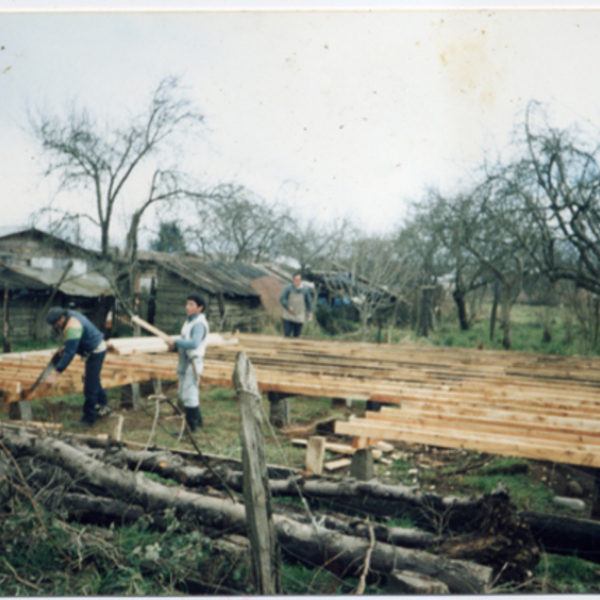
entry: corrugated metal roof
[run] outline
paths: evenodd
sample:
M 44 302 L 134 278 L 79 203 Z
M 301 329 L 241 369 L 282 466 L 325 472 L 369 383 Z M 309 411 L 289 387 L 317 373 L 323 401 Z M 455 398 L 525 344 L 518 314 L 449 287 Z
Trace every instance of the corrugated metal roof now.
M 0 238 L 15 234 L 24 232 L 33 229 L 30 225 L 2 225 L 0 228 Z
M 254 297 L 260 296 L 250 285 L 251 281 L 267 275 L 279 278 L 285 281 L 292 279 L 281 275 L 263 265 L 235 262 L 237 263 L 214 262 L 208 263 L 196 256 L 186 255 L 176 255 L 158 252 L 146 251 L 139 251 L 137 257 L 140 262 L 155 263 L 166 269 L 170 270 L 191 283 L 213 294 L 220 293 L 231 296 Z
M 101 254 L 99 251 L 85 248 L 82 246 L 75 244 L 53 234 L 28 225 L 15 225 L 11 226 L 0 226 L 0 239 L 12 236 L 26 233 L 49 240 L 54 243 L 60 244 L 68 247 L 77 252 L 87 256 L 92 255 L 98 258 Z
M 59 290 L 64 293 L 71 296 L 94 297 L 105 295 L 113 295 L 113 290 L 108 280 L 98 273 L 88 272 L 88 273 L 71 277 L 67 275 L 66 279 L 59 285 Z M 0 268 L 5 269 L 18 275 L 26 280 L 31 280 L 34 288 L 47 287 L 55 286 L 60 279 L 63 273 L 63 269 L 39 269 L 32 267 L 9 265 L 1 264 Z

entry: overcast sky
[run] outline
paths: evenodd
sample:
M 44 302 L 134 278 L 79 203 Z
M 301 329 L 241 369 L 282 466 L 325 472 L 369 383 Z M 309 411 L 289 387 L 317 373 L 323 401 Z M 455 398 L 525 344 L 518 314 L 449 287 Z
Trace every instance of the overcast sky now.
M 600 78 L 595 74 L 600 60 L 600 12 L 596 10 L 426 10 L 322 11 L 243 10 L 150 12 L 0 12 L 0 153 L 3 224 L 22 223 L 51 200 L 54 190 L 41 175 L 42 157 L 27 132 L 26 107 L 60 113 L 73 103 L 113 123 L 143 110 L 161 78 L 177 74 L 207 121 L 203 138 L 188 147 L 180 165 L 208 183 L 236 181 L 266 199 L 297 206 L 305 215 L 328 219 L 349 215 L 369 230 L 387 230 L 405 217 L 407 202 L 420 198 L 428 186 L 449 190 L 487 155 L 493 156 L 505 148 L 526 104 L 533 99 L 549 104 L 556 125 L 563 126 L 575 121 L 594 128 L 600 124 Z M 138 181 L 129 191 L 123 213 L 133 210 L 147 192 Z M 0 9 L 35 7 L 35 2 L 0 0 Z M 229 6 L 271 7 L 275 2 L 231 2 Z M 56 206 L 69 207 L 73 197 L 55 197 Z M 182 9 L 211 3 L 179 2 Z M 77 200 L 92 205 L 92 198 L 81 194 Z M 145 2 L 142 6 L 157 7 L 162 3 Z M 44 5 L 67 7 L 65 2 Z

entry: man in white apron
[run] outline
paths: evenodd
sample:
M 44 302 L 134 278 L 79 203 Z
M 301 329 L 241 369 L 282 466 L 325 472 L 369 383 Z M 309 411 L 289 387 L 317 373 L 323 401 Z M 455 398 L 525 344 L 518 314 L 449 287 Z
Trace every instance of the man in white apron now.
M 181 336 L 170 343 L 170 348 L 177 351 L 179 355 L 177 370 L 179 381 L 179 396 L 184 406 L 186 420 L 192 432 L 203 425 L 199 402 L 199 385 L 203 367 L 203 361 L 209 330 L 209 325 L 203 313 L 205 302 L 199 294 L 190 294 L 187 299 L 185 308 L 187 316 L 181 331 Z
M 300 272 L 293 275 L 293 283 L 287 285 L 284 289 L 280 298 L 280 302 L 283 307 L 283 325 L 285 337 L 299 337 L 304 323 L 312 318 L 313 309 L 312 304 L 312 296 L 310 290 L 302 284 L 302 278 Z

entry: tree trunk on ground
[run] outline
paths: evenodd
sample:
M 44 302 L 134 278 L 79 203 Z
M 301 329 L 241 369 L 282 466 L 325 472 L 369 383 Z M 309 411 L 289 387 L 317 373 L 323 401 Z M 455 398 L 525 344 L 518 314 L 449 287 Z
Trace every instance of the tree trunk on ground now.
M 528 525 L 543 550 L 549 553 L 571 555 L 576 554 L 579 558 L 600 564 L 600 521 L 528 512 L 523 512 L 519 515 L 523 522 Z
M 350 500 L 364 507 L 370 501 L 379 507 L 385 502 L 396 505 L 394 514 L 426 515 L 430 530 L 433 520 L 443 520 L 450 528 L 464 530 L 465 525 L 486 521 L 489 513 L 484 502 L 484 497 L 445 497 L 430 493 L 421 493 L 418 488 L 399 485 L 385 485 L 375 481 L 366 482 L 336 481 L 298 476 L 285 479 L 271 479 L 269 483 L 272 496 L 297 496 L 301 493 L 306 499 L 333 500 L 337 511 L 343 510 L 344 503 Z M 215 488 L 224 483 L 233 491 L 242 492 L 242 472 L 223 464 L 213 467 L 219 478 L 209 469 L 188 464 L 179 454 L 166 451 L 137 451 L 115 446 L 105 449 L 95 451 L 109 463 L 120 470 L 127 467 L 153 472 L 193 488 L 204 486 Z M 554 516 L 526 512 L 517 514 L 517 519 L 530 526 L 534 536 L 546 550 L 558 553 L 571 554 L 582 551 L 582 558 L 600 563 L 600 521 Z M 425 531 L 375 525 L 374 532 L 377 540 L 411 548 L 432 549 L 449 540 L 449 536 Z M 368 529 L 364 521 L 327 513 L 324 526 L 345 534 L 368 538 Z M 445 549 L 454 553 L 468 550 L 465 544 L 468 538 L 454 537 L 452 544 L 463 544 L 462 549 L 451 550 L 451 543 L 446 544 Z M 304 515 L 293 517 L 303 522 L 313 522 Z M 472 549 L 477 544 L 489 543 L 490 539 L 472 543 Z M 0 450 L 0 481 L 2 455 Z
M 278 517 L 277 522 L 279 543 L 294 556 L 309 565 L 314 565 L 327 563 L 328 569 L 345 576 L 359 576 L 363 568 L 366 554 L 370 545 L 369 541 L 324 530 L 318 527 L 304 525 L 286 517 Z M 394 570 L 412 570 L 434 578 L 445 583 L 452 593 L 484 593 L 490 581 L 491 569 L 474 564 L 460 561 L 448 561 L 443 557 L 417 550 L 410 550 L 375 541 L 372 548 L 370 562 L 371 570 L 389 574 Z
M 139 506 L 113 498 L 92 496 L 82 494 L 68 493 L 61 498 L 61 507 L 67 510 L 71 519 L 86 523 L 97 524 L 109 524 L 113 522 L 118 524 L 136 522 L 145 515 L 144 510 Z
M 3 431 L 2 438 L 13 454 L 33 455 L 62 468 L 78 481 L 79 485 L 88 485 L 113 497 L 122 497 L 150 511 L 160 511 L 170 507 L 178 514 L 194 515 L 204 524 L 214 528 L 245 532 L 247 528 L 244 505 L 230 500 L 200 495 L 178 488 L 168 487 L 148 479 L 138 472 L 134 474 L 110 466 L 60 440 L 48 437 L 38 438 L 24 432 L 16 433 Z M 371 544 L 367 541 L 328 531 L 318 527 L 303 524 L 286 517 L 274 515 L 278 541 L 284 551 L 312 565 L 324 565 L 348 576 L 360 572 Z M 412 570 L 435 578 L 445 583 L 453 593 L 483 593 L 491 581 L 492 569 L 460 560 L 449 560 L 423 551 L 400 548 L 375 541 L 371 553 L 371 570 L 386 573 L 400 569 Z

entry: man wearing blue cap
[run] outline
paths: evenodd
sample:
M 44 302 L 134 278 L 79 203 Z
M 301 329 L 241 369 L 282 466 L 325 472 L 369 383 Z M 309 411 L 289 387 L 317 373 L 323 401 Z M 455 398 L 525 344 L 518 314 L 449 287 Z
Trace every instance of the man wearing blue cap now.
M 68 366 L 76 354 L 80 355 L 85 362 L 84 396 L 83 415 L 77 425 L 87 427 L 94 425 L 97 417 L 106 415 L 111 412 L 108 406 L 107 396 L 100 383 L 100 375 L 104 359 L 106 355 L 106 344 L 103 338 L 103 334 L 81 313 L 59 307 L 51 307 L 46 316 L 46 322 L 62 333 L 64 344 L 64 350 L 55 370 L 45 381 L 49 385 L 55 383 L 59 376 Z

